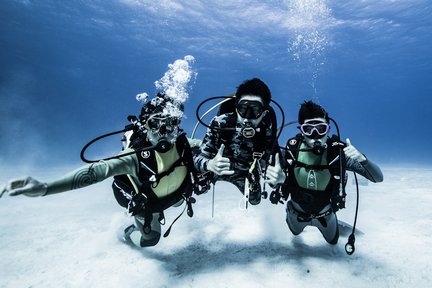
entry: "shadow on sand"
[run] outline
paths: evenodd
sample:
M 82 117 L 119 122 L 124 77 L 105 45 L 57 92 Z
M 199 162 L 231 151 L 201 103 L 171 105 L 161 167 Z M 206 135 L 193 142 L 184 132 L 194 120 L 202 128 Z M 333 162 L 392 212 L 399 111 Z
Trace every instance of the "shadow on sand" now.
M 151 258 L 161 262 L 168 273 L 177 277 L 181 277 L 208 272 L 211 273 L 217 270 L 235 266 L 239 267 L 244 266 L 246 270 L 251 263 L 260 262 L 267 263 L 269 266 L 278 267 L 278 265 L 294 265 L 299 271 L 303 271 L 309 273 L 306 260 L 310 258 L 332 261 L 336 259 L 348 262 L 354 259 L 360 259 L 362 255 L 347 256 L 344 249 L 344 244 L 330 245 L 324 242 L 321 246 L 311 246 L 304 243 L 301 237 L 297 237 L 292 238 L 291 243 L 280 243 L 268 241 L 264 241 L 257 243 L 226 243 L 217 247 L 208 243 L 196 243 L 189 245 L 169 254 L 149 250 L 141 251 L 146 258 Z M 216 243 L 223 243 L 222 239 L 221 241 Z

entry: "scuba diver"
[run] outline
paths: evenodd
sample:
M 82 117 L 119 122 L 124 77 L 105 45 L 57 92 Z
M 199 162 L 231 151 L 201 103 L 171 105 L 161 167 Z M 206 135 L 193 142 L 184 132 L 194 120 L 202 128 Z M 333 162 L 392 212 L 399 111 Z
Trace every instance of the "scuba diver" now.
M 49 195 L 68 191 L 92 185 L 114 176 L 113 187 L 114 196 L 121 206 L 127 208 L 129 213 L 134 217 L 135 223 L 127 227 L 122 236 L 122 240 L 131 245 L 138 247 L 154 246 L 159 242 L 161 235 L 161 226 L 164 222 L 163 211 L 172 206 L 179 206 L 185 201 L 189 217 L 193 214 L 191 205 L 195 200 L 192 195 L 195 176 L 191 149 L 185 134 L 179 127 L 183 109 L 183 105 L 159 92 L 154 98 L 143 105 L 139 118 L 130 115 L 133 130 L 127 129 L 118 132 L 129 131 L 124 134 L 125 141 L 124 148 L 120 155 L 96 161 L 88 161 L 83 157 L 84 147 L 81 156 L 84 161 L 91 163 L 68 173 L 64 176 L 49 182 L 41 182 L 31 177 L 10 181 L 0 194 L 7 194 L 11 196 L 24 195 L 32 197 Z M 164 235 L 168 235 L 170 228 Z
M 287 177 L 285 182 L 278 191 L 273 192 L 270 196 L 270 201 L 274 204 L 280 203 L 280 198 L 287 200 L 286 213 L 286 221 L 291 232 L 295 235 L 299 235 L 308 225 L 317 227 L 327 242 L 334 245 L 338 242 L 339 234 L 338 223 L 336 212 L 340 209 L 345 207 L 345 198 L 346 170 L 352 171 L 361 175 L 373 182 L 383 182 L 383 175 L 380 168 L 354 147 L 348 138 L 346 144 L 340 141 L 340 136 L 334 135 L 329 138 L 328 133 L 330 128 L 329 123 L 330 118 L 324 108 L 311 101 L 305 101 L 301 106 L 298 116 L 299 129 L 301 133 L 288 140 L 285 149 L 284 157 L 286 166 Z M 347 250 L 348 254 L 353 253 Z
M 260 203 L 262 196 L 260 180 L 264 169 L 266 169 L 266 181 L 272 188 L 276 188 L 285 181 L 285 174 L 280 165 L 280 150 L 277 142 L 276 131 L 277 126 L 275 113 L 270 106 L 271 93 L 267 85 L 261 80 L 256 78 L 245 81 L 238 87 L 232 101 L 227 102 L 226 109 L 220 108 L 219 115 L 213 118 L 208 128 L 197 153 L 194 153 L 194 163 L 197 171 L 203 174 L 207 182 L 213 184 L 217 181 L 226 181 L 235 185 L 245 196 L 245 207 L 249 203 L 254 206 Z M 274 165 L 269 165 L 271 155 L 274 160 Z M 208 189 L 210 185 L 204 185 Z

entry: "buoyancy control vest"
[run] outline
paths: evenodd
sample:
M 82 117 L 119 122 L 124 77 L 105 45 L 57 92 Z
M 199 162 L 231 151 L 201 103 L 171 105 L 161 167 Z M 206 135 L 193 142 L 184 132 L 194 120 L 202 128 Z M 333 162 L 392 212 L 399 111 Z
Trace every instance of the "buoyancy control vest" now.
M 192 204 L 196 202 L 192 195 L 196 186 L 196 174 L 193 162 L 191 149 L 185 133 L 180 133 L 177 138 L 175 144 L 179 157 L 168 169 L 161 173 L 157 173 L 158 169 L 158 164 L 156 158 L 156 152 L 154 149 L 142 151 L 139 150 L 151 145 L 145 140 L 132 135 L 129 147 L 135 149 L 139 164 L 138 177 L 142 184 L 138 187 L 128 175 L 120 175 L 114 177 L 113 187 L 117 199 L 119 203 L 129 209 L 131 201 L 137 198 L 140 202 L 138 207 L 133 214 L 139 214 L 144 217 L 145 221 L 144 226 L 144 232 L 151 231 L 150 225 L 153 213 L 160 213 L 159 220 L 163 225 L 164 219 L 163 211 L 168 208 L 181 201 L 182 199 L 186 201 L 187 209 L 187 213 L 191 218 L 193 215 Z M 163 197 L 158 197 L 153 189 L 158 185 L 162 178 L 169 176 L 177 168 L 182 166 L 186 167 L 186 174 L 178 173 L 184 177 L 180 186 L 174 191 Z M 126 206 L 119 202 L 118 195 L 121 189 L 123 194 L 127 194 L 131 196 Z M 123 204 L 127 201 L 123 198 Z M 125 195 L 126 198 L 130 197 Z
M 262 159 L 266 164 L 265 166 L 257 165 L 264 169 L 268 163 L 271 155 L 274 151 L 279 152 L 278 138 L 282 131 L 282 127 L 278 131 L 276 114 L 273 108 L 269 105 L 266 109 L 267 114 L 261 121 L 257 127 L 239 127 L 237 121 L 236 100 L 234 96 L 216 96 L 203 101 L 198 106 L 196 110 L 196 114 L 198 121 L 197 126 L 199 122 L 210 131 L 210 137 L 212 144 L 212 149 L 218 149 L 223 143 L 225 147 L 224 156 L 232 159 L 230 170 L 235 170 L 237 176 L 244 177 L 250 176 L 249 170 L 257 161 Z M 206 171 L 197 175 L 200 181 L 201 193 L 205 193 L 210 188 L 210 184 L 215 182 L 216 178 L 212 172 Z M 218 123 L 206 124 L 202 121 L 202 117 L 219 105 L 218 116 L 224 115 L 224 118 L 220 118 Z M 199 114 L 199 110 L 202 105 L 208 101 L 221 98 L 225 100 L 214 106 L 201 116 Z M 270 100 L 279 107 L 284 123 L 284 115 L 283 110 L 277 102 Z M 200 149 L 196 149 L 195 155 L 201 153 Z M 270 126 L 271 133 L 267 133 Z M 248 142 L 253 144 L 251 148 Z
M 287 162 L 285 169 L 288 174 L 288 178 L 284 185 L 280 188 L 284 198 L 287 199 L 290 193 L 292 200 L 299 204 L 302 209 L 306 212 L 315 215 L 319 213 L 329 204 L 331 204 L 331 209 L 335 212 L 345 207 L 345 187 L 347 179 L 345 165 L 345 157 L 342 150 L 346 145 L 335 135 L 327 139 L 326 165 L 310 165 L 299 161 L 298 158 L 300 148 L 304 138 L 301 134 L 297 134 L 296 136 L 288 140 L 286 145 L 285 158 Z M 300 167 L 310 170 L 315 170 L 319 171 L 328 170 L 331 176 L 324 191 L 304 188 L 299 185 L 295 176 L 294 169 Z
M 224 154 L 234 160 L 234 165 L 239 165 L 240 169 L 246 171 L 254 161 L 254 154 L 261 154 L 262 159 L 267 163 L 270 154 L 265 151 L 272 150 L 278 145 L 274 144 L 276 140 L 276 121 L 273 122 L 272 115 L 265 116 L 258 125 L 253 136 L 249 138 L 245 137 L 240 131 L 232 129 L 223 129 L 226 128 L 238 127 L 236 112 L 226 113 L 226 122 L 220 124 L 221 131 L 214 131 L 220 135 L 216 138 L 215 147 L 220 147 L 223 143 L 225 146 L 225 152 Z M 268 127 L 271 127 L 271 133 L 269 136 Z M 233 169 L 237 169 L 238 167 L 232 167 Z

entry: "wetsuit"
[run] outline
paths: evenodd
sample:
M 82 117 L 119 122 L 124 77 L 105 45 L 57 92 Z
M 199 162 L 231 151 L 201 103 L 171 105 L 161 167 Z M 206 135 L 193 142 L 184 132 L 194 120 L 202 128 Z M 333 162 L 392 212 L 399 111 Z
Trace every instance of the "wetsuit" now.
M 291 232 L 295 235 L 300 234 L 304 229 L 308 225 L 317 227 L 327 242 L 331 244 L 336 244 L 339 236 L 337 217 L 331 206 L 332 189 L 338 189 L 340 184 L 334 182 L 334 176 L 330 173 L 329 169 L 318 169 L 312 167 L 326 166 L 335 159 L 329 159 L 328 154 L 329 152 L 327 148 L 323 155 L 317 155 L 310 151 L 299 151 L 299 152 L 287 150 L 285 157 L 287 164 L 288 177 L 285 183 L 282 187 L 282 194 L 290 196 L 286 209 L 286 221 Z M 373 182 L 382 182 L 383 176 L 379 167 L 369 160 L 364 161 L 360 163 L 354 160 L 343 158 L 346 170 L 355 172 Z M 303 142 L 298 147 L 301 149 L 308 149 L 307 143 Z M 339 159 L 332 163 L 339 164 Z M 332 143 L 327 141 L 328 145 Z
M 198 172 L 207 172 L 207 165 L 208 161 L 214 158 L 222 144 L 226 145 L 223 156 L 231 159 L 231 165 L 230 169 L 236 172 L 232 175 L 222 175 L 220 176 L 214 175 L 212 179 L 213 183 L 217 181 L 226 181 L 234 184 L 243 194 L 245 189 L 245 179 L 248 175 L 251 165 L 254 161 L 254 152 L 261 154 L 258 160 L 261 168 L 265 169 L 267 161 L 270 155 L 275 155 L 279 149 L 272 131 L 272 124 L 268 116 L 264 117 L 258 125 L 259 131 L 253 137 L 249 138 L 244 137 L 241 132 L 242 125 L 237 122 L 237 116 L 235 112 L 231 112 L 217 116 L 212 120 L 203 140 L 198 154 L 194 155 L 194 165 Z M 258 193 L 251 194 L 249 199 L 252 204 L 260 202 L 261 192 L 259 189 Z M 224 130 L 224 128 L 234 128 L 235 126 L 238 130 Z
M 182 163 L 172 169 L 173 165 L 180 157 L 177 146 L 173 145 L 171 149 L 164 153 L 153 151 L 151 153 L 141 152 L 87 165 L 67 174 L 61 178 L 54 181 L 48 182 L 48 191 L 46 195 L 57 193 L 80 188 L 88 186 L 114 176 L 127 176 L 130 182 L 135 187 L 129 187 L 132 189 L 123 189 L 124 187 L 115 188 L 114 182 L 113 186 L 116 199 L 121 206 L 128 208 L 132 198 L 133 190 L 136 194 L 143 187 L 143 183 L 150 179 L 141 179 L 140 174 L 144 160 L 148 155 L 152 157 L 156 167 L 154 173 L 159 174 L 171 169 L 170 173 L 158 179 L 157 185 L 145 186 L 150 188 L 158 198 L 162 200 L 169 197 L 180 189 L 185 187 L 185 183 L 191 179 L 186 176 L 189 171 L 188 167 Z M 136 224 L 142 233 L 141 246 L 153 246 L 159 241 L 161 228 L 158 219 L 158 213 L 154 213 L 151 222 L 151 232 L 143 233 L 144 218 L 143 214 L 138 213 L 135 217 Z M 124 154 L 135 151 L 129 148 L 120 153 Z M 184 137 L 183 141 L 187 141 L 185 136 L 180 137 Z

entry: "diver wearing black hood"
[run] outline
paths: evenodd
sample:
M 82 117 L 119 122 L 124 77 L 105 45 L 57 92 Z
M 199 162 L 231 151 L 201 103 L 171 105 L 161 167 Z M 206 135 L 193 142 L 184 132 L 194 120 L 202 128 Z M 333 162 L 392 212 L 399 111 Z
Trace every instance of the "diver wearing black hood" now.
M 33 197 L 38 196 L 45 196 L 89 186 L 114 176 L 113 189 L 115 197 L 120 205 L 128 209 L 129 213 L 135 217 L 135 224 L 128 227 L 124 230 L 123 240 L 138 247 L 155 246 L 161 238 L 161 224 L 164 210 L 175 205 L 179 205 L 186 199 L 189 216 L 192 216 L 191 203 L 195 202 L 191 196 L 193 188 L 192 182 L 195 176 L 191 151 L 187 138 L 179 127 L 183 108 L 180 104 L 160 93 L 142 107 L 140 118 L 135 124 L 143 129 L 125 134 L 125 146 L 120 155 L 95 162 L 77 169 L 62 177 L 49 182 L 41 182 L 31 177 L 10 181 L 0 194 L 7 194 L 11 196 L 24 195 Z
M 317 227 L 327 242 L 331 244 L 336 244 L 339 237 L 338 224 L 336 214 L 337 210 L 344 207 L 345 195 L 338 197 L 340 191 L 346 183 L 340 180 L 345 180 L 345 171 L 349 170 L 358 173 L 373 182 L 380 182 L 384 180 L 380 168 L 362 154 L 347 140 L 347 144 L 341 142 L 336 135 L 329 137 L 329 117 L 324 108 L 311 101 L 303 103 L 299 111 L 298 120 L 301 133 L 287 141 L 286 148 L 284 155 L 287 175 L 286 180 L 281 189 L 282 197 L 287 200 L 286 215 L 286 221 L 291 232 L 295 235 L 300 234 L 307 225 Z M 270 199 L 275 205 L 281 197 L 273 195 Z

